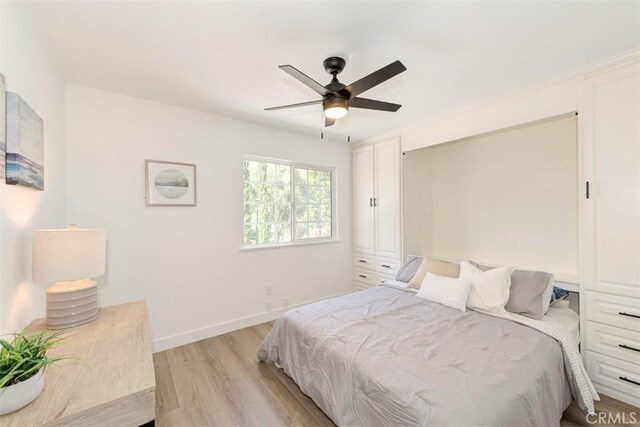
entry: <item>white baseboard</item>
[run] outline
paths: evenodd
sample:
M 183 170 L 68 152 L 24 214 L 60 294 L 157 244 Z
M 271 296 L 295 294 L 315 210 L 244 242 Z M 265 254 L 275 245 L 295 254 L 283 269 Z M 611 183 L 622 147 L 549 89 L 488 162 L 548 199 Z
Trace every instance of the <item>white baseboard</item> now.
M 287 311 L 294 308 L 311 303 L 347 294 L 354 291 L 349 291 L 309 301 L 282 308 L 268 312 L 264 312 L 240 318 L 225 322 L 207 326 L 158 339 L 152 341 L 152 348 L 154 353 L 159 352 L 223 334 L 274 320 Z

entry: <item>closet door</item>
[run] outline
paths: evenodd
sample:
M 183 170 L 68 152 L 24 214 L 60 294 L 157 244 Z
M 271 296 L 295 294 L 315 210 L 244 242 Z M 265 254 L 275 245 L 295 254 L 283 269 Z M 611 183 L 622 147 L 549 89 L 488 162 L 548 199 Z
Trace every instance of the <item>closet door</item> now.
M 374 144 L 375 156 L 375 192 L 374 208 L 376 212 L 375 220 L 376 250 L 376 256 L 399 259 L 401 255 L 400 239 L 401 233 L 400 226 L 400 181 L 401 177 L 400 164 L 400 142 L 398 138 Z
M 354 186 L 354 208 L 354 251 L 367 254 L 374 254 L 374 210 L 373 206 L 374 188 L 374 153 L 373 146 L 369 145 L 355 150 L 353 152 Z
M 584 199 L 586 216 L 585 221 L 585 285 L 587 289 L 625 296 L 640 298 L 640 66 L 636 65 L 588 79 L 585 94 L 585 179 L 590 182 L 589 199 Z

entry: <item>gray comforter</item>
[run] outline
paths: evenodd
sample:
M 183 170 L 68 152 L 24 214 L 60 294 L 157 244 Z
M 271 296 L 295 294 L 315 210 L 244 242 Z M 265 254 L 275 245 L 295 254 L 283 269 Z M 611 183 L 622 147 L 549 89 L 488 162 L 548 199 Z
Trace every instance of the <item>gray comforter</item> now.
M 404 290 L 387 287 L 378 287 L 292 309 L 280 317 L 258 351 L 258 359 L 276 362 L 334 422 L 341 426 L 551 426 L 558 425 L 563 411 L 571 401 L 571 392 L 566 377 L 561 346 L 556 340 L 540 332 L 509 320 L 492 317 L 472 311 L 463 312 L 435 303 L 427 302 Z

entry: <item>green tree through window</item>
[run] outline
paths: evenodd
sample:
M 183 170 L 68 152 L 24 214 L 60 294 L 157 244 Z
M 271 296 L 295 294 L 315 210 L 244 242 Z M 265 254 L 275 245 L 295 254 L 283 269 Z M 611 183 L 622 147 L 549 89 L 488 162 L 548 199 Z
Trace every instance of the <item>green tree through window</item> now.
M 296 166 L 289 164 L 247 159 L 243 165 L 244 197 L 244 244 L 255 245 L 286 243 L 296 240 L 332 238 L 332 171 L 320 168 Z

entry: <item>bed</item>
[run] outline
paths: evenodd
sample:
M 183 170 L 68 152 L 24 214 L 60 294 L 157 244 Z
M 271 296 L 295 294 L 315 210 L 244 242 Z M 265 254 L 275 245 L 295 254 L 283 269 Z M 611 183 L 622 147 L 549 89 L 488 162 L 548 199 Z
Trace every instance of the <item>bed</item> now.
M 494 317 L 472 311 L 463 312 L 418 298 L 412 292 L 390 286 L 382 286 L 322 301 L 290 310 L 279 319 L 258 350 L 260 361 L 270 360 L 283 369 L 298 385 L 339 426 L 463 426 L 480 425 L 503 426 L 556 426 L 576 393 L 575 376 L 558 341 L 544 333 L 509 319 Z

